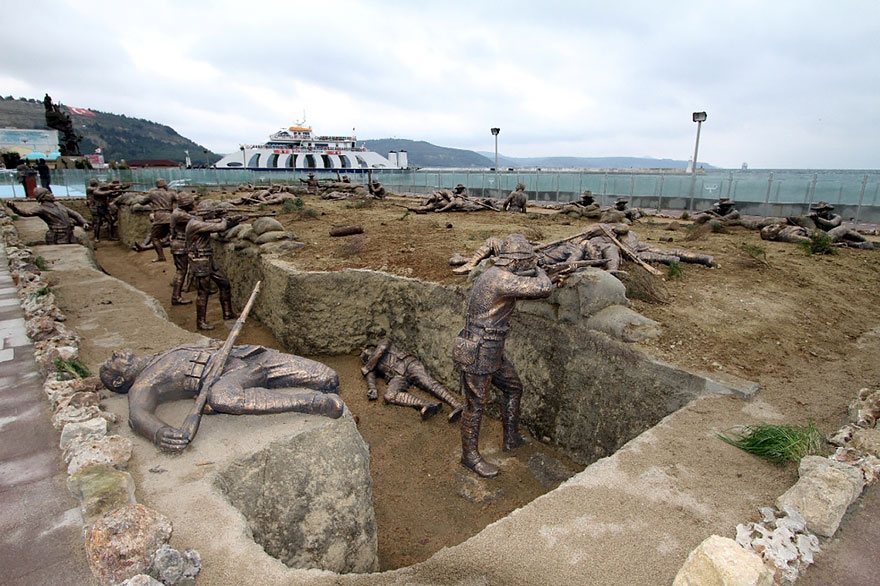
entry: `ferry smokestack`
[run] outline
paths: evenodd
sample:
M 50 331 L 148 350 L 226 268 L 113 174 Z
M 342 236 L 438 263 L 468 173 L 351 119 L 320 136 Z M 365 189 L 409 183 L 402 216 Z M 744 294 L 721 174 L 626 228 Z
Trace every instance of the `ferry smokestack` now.
M 397 164 L 399 168 L 404 169 L 408 169 L 408 155 L 406 150 L 400 150 L 397 155 Z
M 390 151 L 388 155 L 388 159 L 390 162 L 392 167 L 398 167 L 398 153 L 395 151 Z

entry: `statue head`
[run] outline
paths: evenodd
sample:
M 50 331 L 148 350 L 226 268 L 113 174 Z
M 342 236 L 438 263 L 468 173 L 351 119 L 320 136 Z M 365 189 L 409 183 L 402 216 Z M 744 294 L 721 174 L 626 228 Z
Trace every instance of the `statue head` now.
M 595 202 L 591 190 L 585 190 L 581 196 L 581 200 L 584 205 L 589 205 Z
M 622 198 L 618 198 L 615 202 L 615 207 L 616 209 L 621 211 L 625 210 L 626 207 L 628 203 L 628 199 L 626 198 L 620 197 Z
M 120 184 L 120 180 L 119 179 L 114 177 L 111 181 L 110 183 L 113 185 L 117 185 Z
M 41 203 L 46 202 L 51 202 L 55 201 L 54 194 L 53 196 L 52 192 L 45 188 L 40 187 L 33 190 L 34 197 L 37 201 Z
M 534 250 L 532 246 L 524 236 L 520 234 L 510 234 L 502 243 L 496 260 L 495 265 L 505 267 L 513 272 L 526 268 L 531 265 L 535 258 Z
M 625 224 L 617 224 L 612 227 L 613 232 L 618 235 L 624 235 L 630 232 L 630 228 Z
M 821 215 L 824 215 L 833 210 L 835 207 L 823 201 L 821 201 L 817 204 L 810 205 L 810 210 L 816 212 Z
M 364 347 L 360 355 L 361 362 L 365 364 L 369 358 L 376 347 L 375 345 L 369 345 Z
M 157 188 L 163 189 L 167 188 L 167 182 L 162 178 L 157 178 L 155 183 Z
M 784 224 L 780 223 L 774 223 L 761 228 L 760 233 L 762 239 L 767 240 L 775 240 L 776 238 L 785 226 Z
M 465 186 L 463 184 L 459 183 L 460 184 L 457 184 L 454 190 L 456 193 L 460 193 L 464 191 L 465 190 Z
M 92 187 L 97 187 L 99 184 L 99 182 L 97 178 L 91 178 L 89 181 L 89 186 Z
M 195 197 L 192 193 L 186 192 L 179 192 L 176 198 L 176 203 L 179 208 L 186 210 L 191 210 L 195 204 Z
M 525 189 L 525 185 L 522 183 L 518 183 L 515 190 L 518 191 L 524 191 Z
M 211 219 L 220 217 L 224 210 L 219 201 L 207 199 L 198 202 L 194 209 L 195 214 L 204 219 Z
M 137 365 L 137 360 L 132 352 L 127 350 L 123 351 L 113 351 L 112 356 L 99 368 L 99 375 L 101 380 L 105 387 L 114 392 L 124 394 L 128 392 L 138 372 Z

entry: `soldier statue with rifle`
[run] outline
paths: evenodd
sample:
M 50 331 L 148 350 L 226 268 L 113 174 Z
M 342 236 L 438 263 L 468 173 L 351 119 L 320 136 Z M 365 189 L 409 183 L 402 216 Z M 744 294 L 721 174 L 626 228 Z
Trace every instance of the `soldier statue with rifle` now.
M 221 347 L 216 339 L 210 346 L 183 345 L 139 359 L 130 351 L 116 351 L 100 368 L 100 379 L 109 390 L 129 396 L 129 427 L 165 451 L 181 452 L 192 442 L 199 428 L 203 412 L 239 415 L 296 412 L 339 418 L 344 410 L 344 403 L 338 395 L 338 376 L 336 372 L 319 362 L 254 345 L 234 345 L 259 288 L 259 282 L 226 341 Z M 191 411 L 180 427 L 175 427 L 160 419 L 156 413 L 158 406 L 164 402 L 196 398 Z
M 93 218 L 94 242 L 100 242 L 100 233 L 102 225 L 107 224 L 108 239 L 115 239 L 115 232 L 118 210 L 115 201 L 130 188 L 131 184 L 121 184 L 118 178 L 113 178 L 110 183 L 101 183 L 91 192 L 92 202 L 90 208 Z
M 182 298 L 182 292 L 189 270 L 189 262 L 187 256 L 185 227 L 193 217 L 193 209 L 195 205 L 195 198 L 193 194 L 184 192 L 179 192 L 175 199 L 176 206 L 171 214 L 170 227 L 170 251 L 172 255 L 175 267 L 175 275 L 172 282 L 172 290 L 171 305 L 185 305 L 193 302 Z
M 197 329 L 202 330 L 210 330 L 214 328 L 206 319 L 210 282 L 212 281 L 218 286 L 223 319 L 228 320 L 236 317 L 231 304 L 231 285 L 225 274 L 215 262 L 210 236 L 214 233 L 223 232 L 239 224 L 242 216 L 221 217 L 225 209 L 215 200 L 202 200 L 194 209 L 193 217 L 187 222 L 184 232 L 189 266 L 197 285 L 196 313 L 197 319 Z
M 156 181 L 156 187 L 134 201 L 138 204 L 149 204 L 151 211 L 151 225 L 150 240 L 158 257 L 152 262 L 165 262 L 162 242 L 170 233 L 170 216 L 172 209 L 172 202 L 175 192 L 169 189 L 166 181 L 159 177 Z M 141 251 L 142 247 L 135 243 L 135 249 Z

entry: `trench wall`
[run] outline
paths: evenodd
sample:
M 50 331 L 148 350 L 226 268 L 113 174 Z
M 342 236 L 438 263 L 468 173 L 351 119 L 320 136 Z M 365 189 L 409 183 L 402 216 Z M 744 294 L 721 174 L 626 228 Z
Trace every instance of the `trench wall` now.
M 525 388 L 522 406 L 522 422 L 536 438 L 556 445 L 583 466 L 607 455 L 707 389 L 708 380 L 658 362 L 629 345 L 585 326 L 583 320 L 560 319 L 555 295 L 546 301 L 521 302 L 513 318 L 505 349 L 506 355 L 517 367 Z M 365 345 L 387 335 L 396 344 L 419 356 L 436 378 L 457 392 L 459 378 L 450 358 L 454 338 L 463 325 L 469 286 L 445 286 L 373 271 L 349 269 L 337 272 L 302 272 L 278 257 L 260 255 L 255 247 L 242 247 L 240 242 L 215 243 L 215 256 L 233 282 L 233 299 L 238 306 L 244 303 L 257 279 L 264 283 L 251 314 L 272 329 L 278 339 L 292 352 L 305 355 L 356 353 Z M 492 403 L 497 414 L 498 396 Z

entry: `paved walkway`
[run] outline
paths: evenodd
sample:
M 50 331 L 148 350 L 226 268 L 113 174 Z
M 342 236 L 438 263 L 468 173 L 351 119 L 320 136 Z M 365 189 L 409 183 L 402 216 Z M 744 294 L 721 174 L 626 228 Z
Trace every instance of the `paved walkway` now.
M 58 445 L 59 436 L 52 426 L 49 406 L 42 391 L 42 380 L 34 361 L 34 347 L 25 334 L 24 318 L 15 286 L 10 275 L 4 246 L 0 242 L 0 584 L 55 586 L 88 585 L 95 583 L 86 563 L 79 505 L 66 489 L 66 475 Z

